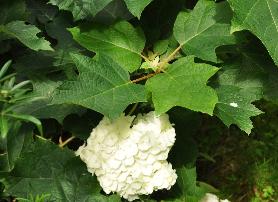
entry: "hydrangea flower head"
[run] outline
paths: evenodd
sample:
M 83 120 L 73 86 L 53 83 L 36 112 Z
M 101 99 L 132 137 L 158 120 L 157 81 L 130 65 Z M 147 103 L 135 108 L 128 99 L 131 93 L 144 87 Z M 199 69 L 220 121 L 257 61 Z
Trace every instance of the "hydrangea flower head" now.
M 230 202 L 230 201 L 226 199 L 224 200 L 219 199 L 216 195 L 210 193 L 206 193 L 206 194 L 201 201 L 202 202 Z
M 93 131 L 87 141 L 87 144 L 80 147 L 76 153 L 87 165 L 88 171 L 96 175 L 105 193 L 115 192 L 124 198 L 130 201 L 137 199 L 139 195 L 146 195 L 150 194 L 154 191 L 161 189 L 169 189 L 175 184 L 177 177 L 176 173 L 171 164 L 167 162 L 168 154 L 175 141 L 175 131 L 170 122 L 167 114 L 156 117 L 153 111 L 145 115 L 139 115 L 135 120 L 134 116 L 122 116 L 116 120 L 110 120 L 105 117 Z

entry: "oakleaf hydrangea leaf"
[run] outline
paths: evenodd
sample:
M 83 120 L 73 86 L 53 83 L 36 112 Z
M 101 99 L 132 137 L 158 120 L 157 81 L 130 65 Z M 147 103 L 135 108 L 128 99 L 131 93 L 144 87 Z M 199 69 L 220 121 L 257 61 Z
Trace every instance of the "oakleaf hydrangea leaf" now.
M 187 108 L 196 111 L 207 113 L 212 115 L 214 107 L 217 102 L 217 96 L 215 91 L 210 87 L 206 85 L 209 78 L 215 74 L 219 69 L 215 67 L 207 64 L 198 64 L 194 62 L 194 56 L 189 56 L 178 60 L 172 64 L 168 66 L 167 70 L 165 70 L 163 74 L 159 74 L 148 80 L 146 84 L 147 88 L 152 94 L 152 96 L 155 108 L 157 114 L 162 114 L 170 109 L 175 106 L 179 106 Z
M 28 114 L 36 117 L 42 119 L 52 118 L 57 120 L 60 123 L 62 123 L 65 117 L 70 114 L 74 113 L 75 114 L 79 114 L 84 112 L 84 108 L 81 107 L 76 105 L 68 104 L 52 104 L 51 102 L 51 98 L 56 88 L 62 84 L 61 80 L 57 82 L 57 81 L 46 80 L 40 79 L 42 80 L 34 80 L 33 83 L 33 92 L 29 95 L 37 98 L 32 102 L 26 103 L 23 105 L 21 105 L 15 109 L 16 112 L 21 113 Z
M 217 58 L 215 53 L 215 49 L 221 45 L 234 44 L 235 40 L 234 36 L 230 34 L 229 13 L 228 5 L 225 3 L 217 3 L 217 4 L 212 1 L 200 0 L 195 7 L 193 11 L 189 13 L 185 12 L 181 12 L 178 16 L 174 28 L 174 35 L 178 42 L 182 45 L 182 49 L 186 54 L 190 55 L 194 55 L 202 59 L 210 61 L 217 62 Z
M 234 12 L 234 16 L 232 22 L 232 32 L 243 30 L 249 30 L 259 38 L 266 47 L 270 55 L 276 64 L 278 64 L 278 40 L 277 42 L 278 34 L 278 4 L 277 0 L 244 0 L 246 1 L 238 0 L 228 0 Z
M 132 103 L 141 102 L 145 101 L 145 93 L 144 86 L 131 83 L 128 72 L 125 70 L 111 59 L 107 57 L 100 55 L 97 61 L 81 55 L 74 54 L 72 57 L 79 71 L 79 75 L 76 81 L 67 81 L 59 87 L 53 99 L 53 103 L 70 103 L 80 105 L 97 111 L 111 118 L 117 118 L 127 106 Z
M 97 53 L 101 53 L 110 57 L 126 69 L 130 71 L 136 70 L 140 65 L 142 60 L 140 55 L 144 48 L 145 44 L 145 39 L 143 33 L 135 28 L 127 22 L 123 21 L 117 23 L 112 26 L 107 27 L 107 26 L 96 25 L 92 27 L 88 28 L 88 26 L 83 32 L 81 28 L 77 27 L 70 29 L 74 39 L 81 45 L 89 50 Z
M 75 157 L 74 152 L 67 149 L 62 149 L 49 141 L 38 138 L 35 142 L 31 142 L 25 145 L 24 149 L 15 165 L 14 169 L 9 174 L 3 181 L 6 193 L 16 197 L 27 198 L 32 194 L 33 196 L 45 194 L 49 195 L 48 200 L 60 202 L 65 201 L 110 201 L 109 197 L 100 194 L 101 189 L 95 177 L 92 177 L 90 173 L 88 173 L 86 167 L 79 158 Z M 112 196 L 113 200 L 112 201 L 119 202 L 121 198 Z
M 220 74 L 218 78 L 218 87 L 216 90 L 219 98 L 219 102 L 216 106 L 214 113 L 228 126 L 232 124 L 236 124 L 239 128 L 249 134 L 250 134 L 253 127 L 250 117 L 258 115 L 263 113 L 258 109 L 251 103 L 262 98 L 263 96 L 264 84 L 267 78 L 265 73 L 263 67 L 260 62 L 253 58 L 251 54 L 243 53 L 240 57 L 236 58 L 231 62 L 228 62 L 224 65 L 223 70 Z
M 41 32 L 37 27 L 33 25 L 28 25 L 24 23 L 26 22 L 20 21 L 13 21 L 5 25 L 0 25 L 0 32 L 4 33 L 7 37 L 8 38 L 15 38 L 31 49 L 36 50 L 34 51 L 43 50 L 54 50 L 50 47 L 50 43 L 42 37 L 40 38 L 36 35 Z
M 92 17 L 94 16 L 103 9 L 104 9 L 105 6 L 109 4 L 112 0 L 51 0 L 48 2 L 59 7 L 60 10 L 67 10 L 71 12 L 72 12 L 74 19 L 77 20 L 83 19 L 87 17 Z
M 147 5 L 151 2 L 153 1 L 151 0 L 139 0 L 141 1 L 135 0 L 124 0 L 130 12 L 135 16 L 139 18 L 140 18 L 142 12 Z
M 252 122 L 250 119 L 251 116 L 257 116 L 263 112 L 258 109 L 251 103 L 256 100 L 256 96 L 251 92 L 236 86 L 222 86 L 216 90 L 219 98 L 219 103 L 216 105 L 215 114 L 217 116 L 228 126 L 232 124 L 236 124 L 237 126 L 248 134 L 250 134 L 253 127 Z

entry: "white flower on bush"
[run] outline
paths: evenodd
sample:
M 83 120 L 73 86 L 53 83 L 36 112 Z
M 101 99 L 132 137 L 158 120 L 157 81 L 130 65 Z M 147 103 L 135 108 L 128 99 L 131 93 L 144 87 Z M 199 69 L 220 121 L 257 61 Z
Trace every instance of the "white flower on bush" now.
M 226 199 L 224 200 L 219 199 L 216 195 L 209 193 L 207 193 L 203 199 L 202 198 L 201 202 L 228 202 L 230 201 Z
M 168 154 L 175 141 L 175 131 L 170 122 L 167 114 L 156 117 L 153 111 L 145 115 L 140 115 L 134 120 L 134 116 L 122 116 L 116 120 L 112 121 L 105 117 L 103 119 L 96 128 L 94 128 L 90 136 L 87 140 L 87 144 L 80 147 L 76 153 L 87 165 L 88 171 L 96 175 L 99 182 L 106 194 L 115 192 L 124 198 L 130 201 L 137 199 L 139 195 L 146 195 L 150 194 L 154 191 L 161 189 L 170 189 L 176 182 L 177 176 L 171 164 L 167 162 Z

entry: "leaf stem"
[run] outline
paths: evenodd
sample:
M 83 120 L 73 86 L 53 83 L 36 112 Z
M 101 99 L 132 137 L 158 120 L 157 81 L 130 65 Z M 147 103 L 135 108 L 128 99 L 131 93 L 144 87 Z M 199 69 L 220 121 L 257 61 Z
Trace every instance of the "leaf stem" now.
M 131 109 L 128 113 L 128 116 L 132 115 L 135 110 L 137 107 L 139 103 L 135 103 Z
M 165 65 L 173 59 L 175 55 L 179 52 L 182 47 L 182 45 L 179 45 L 164 61 L 162 61 L 160 65 L 161 65 L 160 68 L 163 69 Z
M 75 136 L 73 136 L 67 139 L 67 140 L 63 142 L 61 136 L 59 139 L 59 147 L 61 147 L 62 148 L 74 139 L 75 139 Z
M 150 60 L 145 56 L 142 54 L 139 55 L 147 62 Z
M 134 83 L 137 83 L 143 80 L 145 80 L 152 77 L 158 73 L 155 72 L 153 73 L 151 73 L 136 79 L 135 79 L 130 82 Z
M 165 67 L 174 57 L 180 50 L 182 47 L 182 45 L 179 45 L 167 58 L 160 63 L 159 64 L 159 68 L 153 73 L 148 74 L 136 79 L 135 79 L 130 82 L 135 83 L 145 80 L 146 80 L 162 72 L 163 72 L 163 71 Z

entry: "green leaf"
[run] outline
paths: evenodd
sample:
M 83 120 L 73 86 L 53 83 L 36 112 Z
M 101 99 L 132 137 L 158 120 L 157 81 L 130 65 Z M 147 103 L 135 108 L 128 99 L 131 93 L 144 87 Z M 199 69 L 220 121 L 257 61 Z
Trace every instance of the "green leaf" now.
M 26 125 L 22 125 L 18 123 L 20 122 L 13 121 L 13 124 L 10 125 L 9 130 L 9 131 L 6 137 L 0 137 L 0 152 L 1 150 L 0 157 L 0 172 L 9 172 L 13 169 L 15 161 L 16 161 L 20 154 L 22 150 L 24 142 L 26 138 L 31 136 L 33 131 L 33 128 Z
M 161 55 L 167 51 L 169 44 L 169 40 L 161 40 L 157 41 L 154 45 L 153 50 L 155 54 Z
M 134 28 L 132 25 L 124 21 L 122 21 L 117 23 L 112 26 L 107 27 L 107 26 L 96 25 L 92 27 L 84 27 L 84 30 L 78 27 L 73 28 L 69 29 L 72 34 L 74 39 L 81 45 L 89 50 L 97 53 L 101 53 L 110 57 L 122 66 L 127 70 L 131 72 L 137 69 L 140 65 L 142 60 L 141 57 L 141 52 L 143 51 L 145 44 L 145 39 L 143 33 L 139 30 Z
M 220 46 L 224 45 L 233 44 L 236 42 L 234 36 L 230 34 L 230 23 L 229 13 L 230 13 L 228 5 L 224 2 L 225 3 L 214 3 L 213 1 L 199 0 L 193 11 L 189 13 L 185 12 L 181 12 L 178 16 L 174 28 L 174 35 L 177 40 L 182 46 L 182 50 L 188 55 L 194 55 L 204 60 L 212 61 L 213 62 L 217 62 L 217 57 L 215 53 L 215 49 Z
M 255 116 L 263 113 L 258 109 L 251 103 L 262 98 L 263 96 L 264 84 L 267 79 L 267 75 L 264 71 L 264 68 L 258 60 L 259 57 L 253 58 L 251 54 L 243 53 L 239 58 L 234 58 L 232 62 L 226 64 L 223 68 L 224 71 L 220 74 L 218 79 L 219 85 L 216 90 L 219 98 L 219 103 L 216 105 L 215 114 L 217 116 L 228 126 L 232 124 L 236 124 L 240 129 L 244 131 L 248 134 L 250 134 L 253 127 L 252 122 L 250 119 L 251 116 Z
M 123 20 L 129 20 L 135 17 L 129 12 L 129 11 L 124 1 L 122 0 L 114 0 L 110 3 L 101 11 L 94 17 L 94 22 L 101 24 L 105 24 L 107 25 L 115 23 L 116 21 Z
M 141 102 L 145 102 L 145 93 L 144 86 L 134 84 L 130 81 L 128 72 L 125 70 L 111 59 L 104 56 L 100 55 L 98 61 L 89 58 L 81 55 L 74 54 L 72 57 L 79 71 L 79 77 L 74 81 L 67 81 L 58 88 L 53 99 L 53 103 L 61 104 L 62 103 L 71 103 L 83 106 L 99 112 L 110 118 L 117 118 L 127 106 L 132 103 Z
M 10 0 L 8 1 L 1 1 L 0 4 L 1 11 L 0 14 L 0 24 L 6 24 L 12 21 L 21 20 L 25 20 L 27 16 L 25 0 Z
M 215 74 L 219 69 L 215 67 L 207 64 L 198 64 L 194 62 L 194 57 L 190 56 L 178 60 L 169 66 L 163 74 L 159 74 L 148 80 L 146 84 L 147 88 L 152 94 L 152 96 L 155 108 L 157 114 L 162 114 L 170 109 L 175 106 L 179 106 L 184 107 L 190 109 L 194 111 L 203 112 L 212 115 L 214 107 L 217 102 L 217 96 L 215 91 L 210 87 L 206 85 L 209 78 Z
M 201 200 L 205 195 L 207 191 L 206 188 L 198 186 L 196 180 L 197 176 L 196 175 L 196 169 L 195 167 L 191 168 L 184 167 L 177 169 L 177 171 L 178 176 L 176 186 L 175 184 L 174 189 L 175 194 L 174 199 L 168 200 L 165 201 L 178 202 L 200 202 Z
M 249 30 L 259 38 L 266 47 L 270 55 L 276 64 L 278 66 L 278 40 L 277 42 L 278 34 L 278 4 L 277 0 L 244 0 L 246 1 L 238 0 L 228 0 L 234 12 L 234 16 L 232 22 L 232 32 L 243 30 Z
M 263 113 L 258 109 L 251 103 L 256 100 L 256 95 L 255 97 L 253 93 L 239 87 L 234 86 L 230 86 L 222 86 L 216 90 L 219 98 L 219 102 L 216 106 L 215 115 L 219 117 L 228 127 L 232 124 L 236 124 L 240 129 L 244 131 L 248 134 L 250 134 L 253 127 L 252 122 L 250 119 L 251 116 L 255 116 Z
M 141 14 L 145 7 L 153 1 L 151 0 L 139 0 L 141 1 L 135 0 L 124 0 L 129 10 L 132 14 L 138 18 L 142 17 L 141 16 Z
M 97 182 L 96 178 L 86 171 L 87 169 L 85 165 L 79 158 L 75 156 L 73 152 L 67 149 L 62 149 L 49 141 L 38 138 L 35 142 L 25 145 L 24 150 L 21 154 L 12 171 L 3 181 L 6 193 L 16 197 L 28 198 L 30 193 L 35 196 L 37 195 L 50 194 L 49 201 L 65 202 L 64 201 L 68 202 L 99 201 L 109 201 L 108 198 L 100 194 L 101 189 Z M 121 201 L 117 197 L 114 201 Z
M 79 20 L 81 19 L 94 17 L 97 13 L 101 11 L 105 6 L 109 4 L 112 0 L 50 0 L 49 2 L 50 4 L 58 6 L 60 10 L 66 10 L 72 12 L 73 16 L 75 20 Z
M 37 37 L 37 34 L 41 32 L 37 27 L 33 25 L 28 25 L 24 23 L 26 22 L 20 21 L 14 21 L 4 25 L 0 25 L 0 33 L 2 32 L 10 38 L 15 38 L 31 49 L 36 51 L 41 50 L 54 50 L 50 47 L 50 43 L 42 37 L 41 38 Z
M 76 53 L 81 52 L 86 50 L 84 49 L 80 49 L 80 47 L 78 43 L 74 40 L 71 34 L 67 29 L 68 27 L 72 27 L 72 20 L 68 17 L 67 13 L 62 12 L 57 15 L 53 17 L 51 22 L 49 22 L 45 25 L 45 29 L 48 35 L 52 38 L 56 39 L 57 41 L 56 45 L 52 47 L 56 50 L 50 54 L 51 58 L 56 60 L 50 65 L 58 67 L 56 68 L 60 70 L 62 69 L 64 71 L 68 78 L 70 78 L 75 75 L 75 68 L 70 56 L 70 53 Z
M 0 115 L 0 138 L 3 138 L 7 136 L 9 130 L 8 121 L 5 117 L 4 115 Z
M 177 171 L 179 178 L 177 182 L 182 191 L 184 201 L 189 202 L 199 202 L 201 198 L 205 195 L 206 191 L 202 188 L 198 186 L 197 186 L 196 182 L 197 176 L 196 172 L 196 168 L 187 168 L 183 167 Z
M 52 104 L 51 102 L 51 98 L 53 95 L 56 88 L 62 84 L 62 82 L 58 81 L 59 82 L 48 80 L 37 80 L 33 81 L 33 89 L 32 96 L 36 98 L 33 102 L 25 103 L 21 106 L 17 107 L 15 111 L 18 113 L 25 114 L 29 114 L 38 118 L 43 119 L 52 118 L 56 119 L 59 123 L 62 123 L 64 118 L 68 115 L 74 113 L 79 114 L 84 112 L 84 110 L 79 106 L 77 106 L 69 104 Z
M 42 135 L 43 134 L 42 131 L 42 125 L 40 121 L 41 120 L 39 120 L 36 118 L 30 115 L 22 114 L 16 114 L 12 113 L 14 114 L 6 114 L 4 115 L 15 119 L 17 119 L 23 121 L 31 122 L 32 123 L 36 125 L 40 134 Z
M 176 134 L 176 140 L 174 145 L 169 154 L 169 160 L 175 168 L 179 168 L 186 165 L 194 166 L 198 155 L 198 146 L 193 138 L 200 128 L 202 119 L 201 120 L 202 115 L 199 113 L 179 107 L 175 107 L 168 112 L 170 120 L 174 125 L 175 130 Z M 186 147 L 183 145 L 187 145 Z

